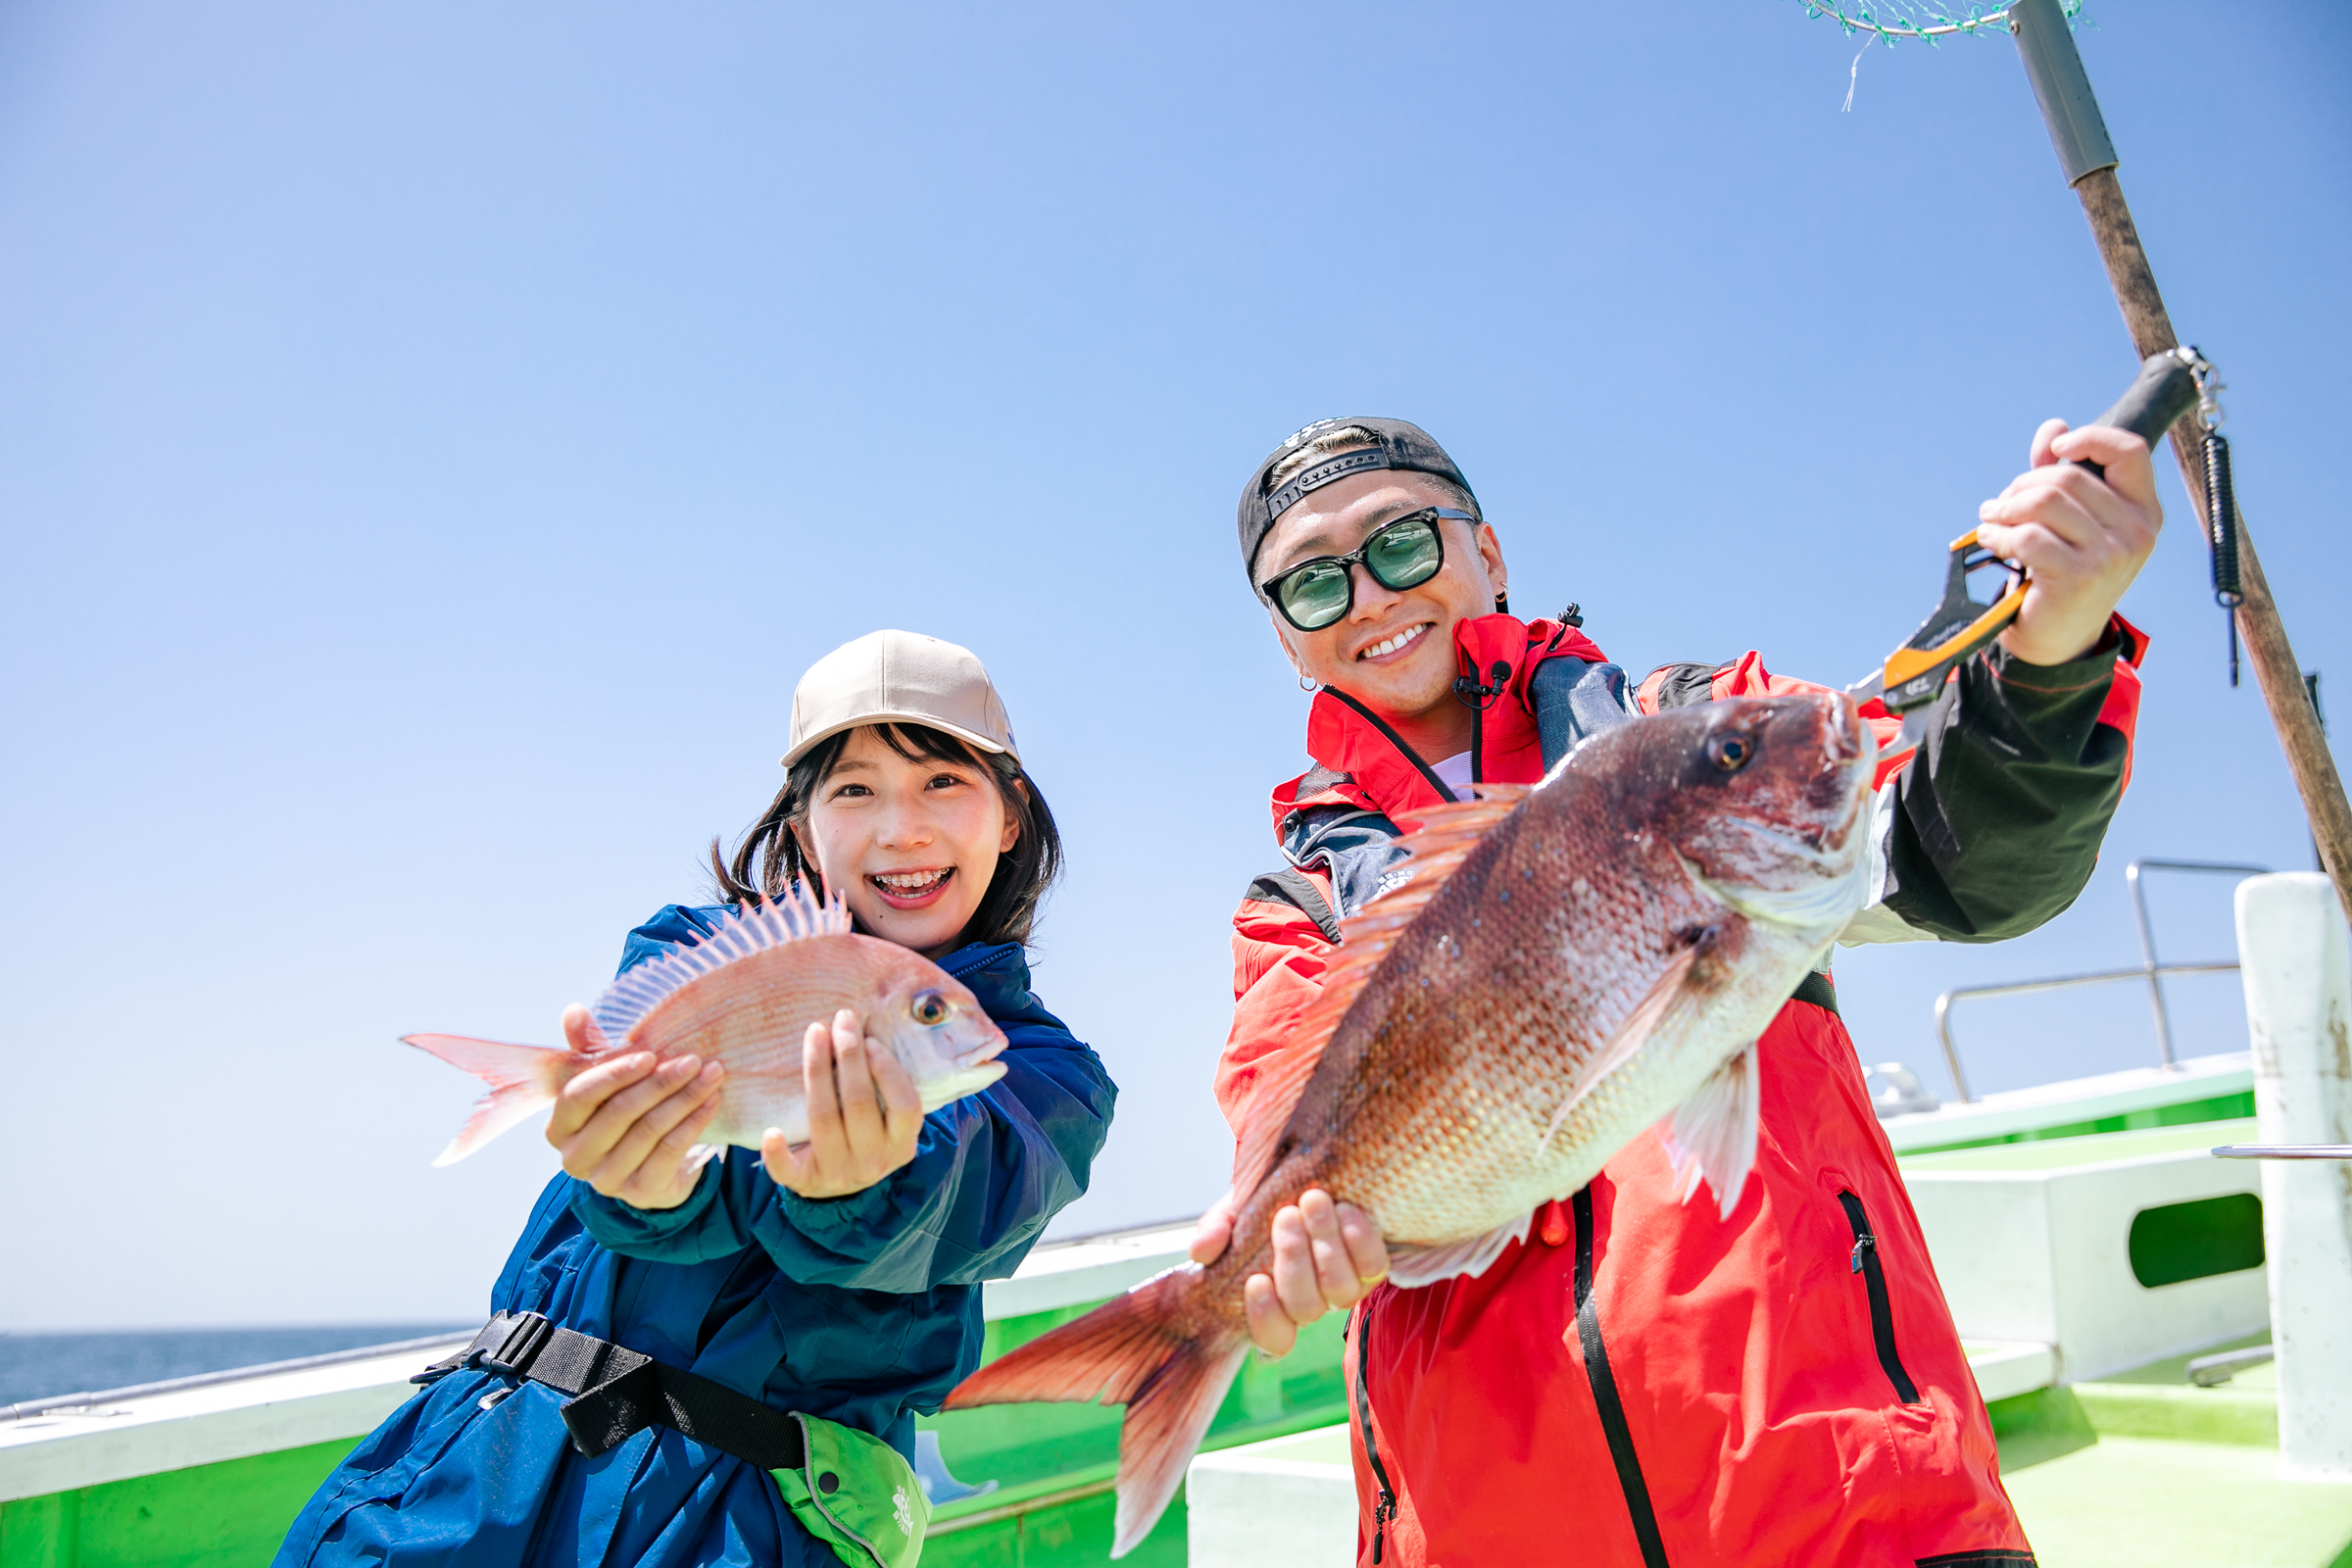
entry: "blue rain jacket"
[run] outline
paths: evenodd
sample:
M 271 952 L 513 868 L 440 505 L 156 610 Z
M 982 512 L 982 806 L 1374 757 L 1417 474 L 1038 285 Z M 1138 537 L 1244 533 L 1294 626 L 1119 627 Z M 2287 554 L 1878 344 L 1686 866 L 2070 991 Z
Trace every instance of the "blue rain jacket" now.
M 733 1147 L 707 1168 L 693 1196 L 671 1211 L 640 1211 L 561 1174 L 546 1188 L 490 1297 L 491 1311 L 539 1311 L 560 1325 L 615 1342 L 788 1410 L 806 1411 L 881 1435 L 911 1459 L 914 1412 L 931 1412 L 977 1364 L 982 1342 L 981 1280 L 1009 1276 L 1054 1214 L 1082 1194 L 1110 1123 L 1116 1091 L 1098 1058 L 1030 994 L 1024 950 L 1010 944 L 966 946 L 942 961 L 1007 1035 L 1006 1074 L 988 1090 L 927 1114 L 913 1161 L 874 1187 L 840 1199 L 808 1200 L 775 1185 L 753 1151 Z M 650 1428 L 592 1460 L 572 1449 L 553 1389 L 466 1370 L 424 1387 L 345 1458 L 300 1514 L 276 1558 L 277 1565 L 369 1563 L 679 1568 L 719 1563 L 839 1568 L 839 1558 L 800 1529 L 764 1471 L 665 1428 Z M 628 937 L 622 972 L 710 931 L 719 910 L 669 906 Z

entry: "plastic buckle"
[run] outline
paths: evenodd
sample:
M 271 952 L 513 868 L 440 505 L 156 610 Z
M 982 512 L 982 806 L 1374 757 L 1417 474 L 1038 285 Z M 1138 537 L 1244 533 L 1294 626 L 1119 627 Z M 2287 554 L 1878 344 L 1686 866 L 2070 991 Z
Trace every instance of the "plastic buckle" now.
M 481 1347 L 478 1363 L 483 1368 L 497 1373 L 523 1376 L 553 1332 L 553 1326 L 544 1315 L 534 1312 L 500 1314 L 487 1325 L 475 1343 Z M 495 1330 L 499 1335 L 494 1344 L 484 1344 Z

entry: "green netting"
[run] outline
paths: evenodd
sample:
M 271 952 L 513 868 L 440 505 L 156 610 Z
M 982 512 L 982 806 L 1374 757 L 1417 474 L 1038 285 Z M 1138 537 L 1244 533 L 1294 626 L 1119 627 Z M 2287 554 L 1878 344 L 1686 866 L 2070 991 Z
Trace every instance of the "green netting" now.
M 1863 33 L 1891 42 L 1899 38 L 1916 38 L 1932 43 L 1942 37 L 1975 34 L 1989 30 L 2007 31 L 2008 5 L 1986 6 L 1971 5 L 1955 14 L 1921 0 L 1883 0 L 1876 5 L 1838 0 L 1802 0 L 1808 16 L 1833 20 L 1847 33 Z M 2078 15 L 2084 0 L 2061 0 L 2061 9 L 2070 22 Z

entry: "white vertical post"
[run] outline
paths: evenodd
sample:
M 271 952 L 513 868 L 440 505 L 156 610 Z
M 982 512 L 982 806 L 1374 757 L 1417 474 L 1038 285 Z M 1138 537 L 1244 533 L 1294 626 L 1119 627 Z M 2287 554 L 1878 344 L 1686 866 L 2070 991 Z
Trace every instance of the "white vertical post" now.
M 2352 966 L 2343 915 L 2330 880 L 2319 873 L 2279 873 L 2249 878 L 2236 889 L 2236 926 L 2252 1047 L 2260 1139 L 2266 1143 L 2352 1143 Z M 2274 1339 L 2277 1348 L 2282 1475 L 2290 1479 L 2352 1481 L 2352 1160 L 2264 1161 L 2262 1183 Z

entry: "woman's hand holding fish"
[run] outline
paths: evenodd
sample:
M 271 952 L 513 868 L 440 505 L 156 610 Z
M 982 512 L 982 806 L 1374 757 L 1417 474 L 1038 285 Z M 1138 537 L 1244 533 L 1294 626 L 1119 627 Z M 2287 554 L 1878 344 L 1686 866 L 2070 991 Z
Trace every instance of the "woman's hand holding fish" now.
M 2099 425 L 2071 431 L 2062 420 L 2043 422 L 2032 441 L 2030 469 L 1980 509 L 1979 542 L 1995 554 L 2021 563 L 2031 571 L 2023 607 L 2000 640 L 2012 655 L 2030 664 L 2057 664 L 2084 657 L 2097 646 L 2121 598 L 2152 552 L 2163 521 L 2148 446 L 2132 433 Z M 2103 480 L 2073 462 L 2089 459 L 2106 468 Z
M 719 1106 L 718 1092 L 725 1070 L 720 1062 L 702 1063 L 690 1054 L 659 1063 L 652 1052 L 632 1053 L 581 1072 L 559 1092 L 546 1132 L 547 1141 L 562 1153 L 564 1170 L 605 1195 L 646 1210 L 673 1208 L 691 1195 L 700 1171 L 691 1176 L 685 1170 L 686 1155 Z M 566 1009 L 562 1023 L 572 1052 L 585 1054 L 590 1046 L 588 1010 L 576 1004 Z
M 842 1008 L 830 1024 L 810 1023 L 804 1042 L 804 1069 L 810 1142 L 795 1151 L 779 1130 L 768 1129 L 761 1144 L 763 1164 L 774 1181 L 806 1199 L 836 1198 L 865 1190 L 912 1160 L 923 1118 L 921 1101 L 908 1073 L 886 1044 L 865 1038 L 858 1013 Z
M 1297 1203 L 1280 1208 L 1273 1222 L 1273 1273 L 1250 1275 L 1244 1287 L 1250 1338 L 1265 1352 L 1279 1356 L 1293 1348 L 1298 1328 L 1332 1310 L 1348 1308 L 1385 1278 L 1390 1266 L 1385 1242 L 1368 1216 L 1350 1204 L 1337 1203 L 1321 1189 L 1309 1189 Z M 1230 1191 L 1203 1215 L 1191 1248 L 1193 1261 L 1205 1265 L 1216 1260 L 1231 1242 L 1235 1197 Z

